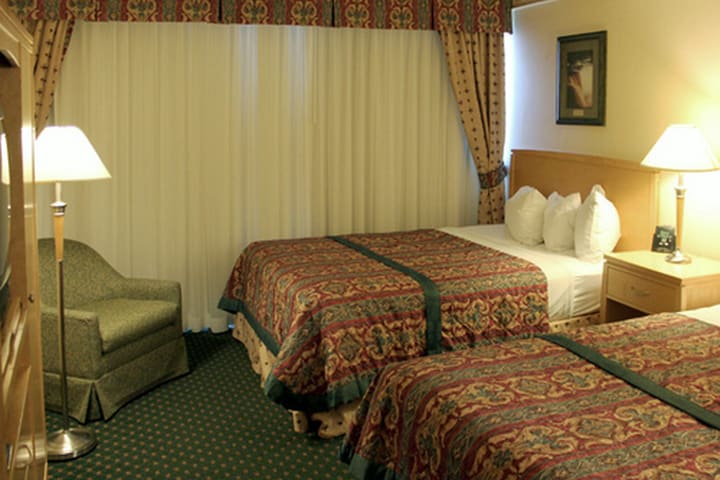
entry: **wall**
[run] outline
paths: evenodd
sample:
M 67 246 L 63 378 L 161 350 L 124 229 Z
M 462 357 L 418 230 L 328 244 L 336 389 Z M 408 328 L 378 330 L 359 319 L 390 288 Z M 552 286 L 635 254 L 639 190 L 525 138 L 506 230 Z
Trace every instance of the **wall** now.
M 513 10 L 514 32 L 509 41 L 512 54 L 508 59 L 513 81 L 508 86 L 510 95 L 508 139 L 509 147 L 567 151 L 612 157 L 639 163 L 669 123 L 694 123 L 704 132 L 716 154 L 720 157 L 720 62 L 718 58 L 720 2 L 716 0 L 690 0 L 684 3 L 673 0 L 549 0 Z M 556 83 L 556 42 L 558 36 L 588 32 L 607 30 L 607 60 L 606 121 L 604 126 L 555 125 Z M 685 212 L 684 251 L 720 259 L 720 171 L 706 174 L 686 175 L 687 194 Z M 668 176 L 662 184 L 659 223 L 674 225 L 674 177 Z

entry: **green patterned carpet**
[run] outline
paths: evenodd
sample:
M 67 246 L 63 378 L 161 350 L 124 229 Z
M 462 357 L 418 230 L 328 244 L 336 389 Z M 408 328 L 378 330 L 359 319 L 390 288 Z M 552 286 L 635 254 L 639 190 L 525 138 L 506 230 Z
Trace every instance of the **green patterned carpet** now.
M 298 434 L 292 431 L 290 416 L 285 410 L 265 397 L 259 385 L 259 378 L 251 369 L 244 347 L 228 333 L 216 334 L 201 332 L 186 335 L 191 368 L 190 374 L 160 386 L 125 406 L 111 420 L 90 423 L 100 441 L 95 450 L 83 457 L 67 462 L 54 462 L 49 464 L 50 479 L 271 479 L 351 479 L 347 467 L 336 458 L 341 439 L 326 441 L 311 435 Z M 48 431 L 59 429 L 61 424 L 60 414 L 47 412 Z

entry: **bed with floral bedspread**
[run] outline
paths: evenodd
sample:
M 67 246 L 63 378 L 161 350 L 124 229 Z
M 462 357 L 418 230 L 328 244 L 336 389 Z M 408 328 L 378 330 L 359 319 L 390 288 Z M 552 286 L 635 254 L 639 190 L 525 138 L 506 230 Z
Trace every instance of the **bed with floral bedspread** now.
M 414 231 L 254 242 L 237 258 L 219 305 L 225 311 L 241 314 L 276 358 L 265 384 L 266 394 L 286 408 L 311 412 L 328 410 L 361 397 L 377 370 L 390 363 L 448 350 L 462 349 L 507 336 L 519 336 L 548 331 L 547 283 L 543 272 L 533 263 L 434 229 Z
M 563 336 L 543 335 L 428 357 L 386 367 L 375 378 L 362 402 L 344 443 L 341 456 L 358 478 L 409 479 L 720 479 L 720 327 L 679 314 L 660 314 L 627 321 L 579 329 Z

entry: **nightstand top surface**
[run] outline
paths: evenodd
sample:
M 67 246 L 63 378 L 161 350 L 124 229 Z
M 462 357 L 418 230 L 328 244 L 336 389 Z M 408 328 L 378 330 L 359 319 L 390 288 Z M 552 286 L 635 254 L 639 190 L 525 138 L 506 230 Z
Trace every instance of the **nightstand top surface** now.
M 690 279 L 698 277 L 720 276 L 720 261 L 697 256 L 690 255 L 692 261 L 688 264 L 674 264 L 664 260 L 668 254 L 642 250 L 644 251 L 636 251 L 614 252 L 605 255 L 606 261 L 613 263 L 624 263 L 633 266 L 654 271 L 661 274 L 680 279 Z

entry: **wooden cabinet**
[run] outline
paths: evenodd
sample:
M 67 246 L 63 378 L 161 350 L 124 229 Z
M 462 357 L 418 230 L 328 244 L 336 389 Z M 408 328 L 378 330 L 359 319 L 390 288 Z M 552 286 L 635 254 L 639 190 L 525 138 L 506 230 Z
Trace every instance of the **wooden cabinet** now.
M 0 110 L 2 114 L 2 185 L 0 195 L 6 195 L 0 215 L 10 215 L 1 222 L 0 270 L 4 285 L 0 324 L 0 480 L 45 478 L 47 474 L 47 462 L 45 450 L 45 421 L 42 368 L 41 339 L 38 294 L 38 277 L 35 205 L 35 188 L 33 179 L 34 113 L 33 63 L 32 38 L 2 2 L 0 6 Z M 10 279 L 5 282 L 6 272 Z
M 690 264 L 673 264 L 665 261 L 666 254 L 647 251 L 631 251 L 608 254 L 605 258 L 601 302 L 601 320 L 606 321 L 616 321 L 652 313 L 680 311 L 708 306 L 720 302 L 720 261 L 694 256 Z

